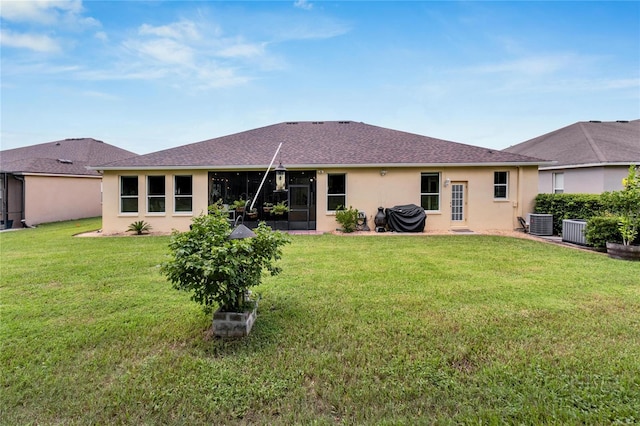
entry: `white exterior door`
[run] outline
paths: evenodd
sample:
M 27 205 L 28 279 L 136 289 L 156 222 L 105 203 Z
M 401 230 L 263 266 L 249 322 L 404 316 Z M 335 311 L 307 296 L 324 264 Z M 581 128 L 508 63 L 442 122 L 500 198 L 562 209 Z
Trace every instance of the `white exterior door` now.
M 467 225 L 466 206 L 467 186 L 467 182 L 453 182 L 451 185 L 451 227 L 461 227 Z

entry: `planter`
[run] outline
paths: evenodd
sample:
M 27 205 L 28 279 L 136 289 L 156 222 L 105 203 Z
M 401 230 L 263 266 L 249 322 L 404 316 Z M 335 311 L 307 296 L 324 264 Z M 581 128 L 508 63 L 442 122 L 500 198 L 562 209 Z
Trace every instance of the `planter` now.
M 246 336 L 250 333 L 257 316 L 258 300 L 254 300 L 254 308 L 250 311 L 240 312 L 226 312 L 218 310 L 214 313 L 213 320 L 213 335 L 221 337 L 241 337 Z
M 624 260 L 640 261 L 640 245 L 628 245 L 606 242 L 607 254 L 612 258 Z

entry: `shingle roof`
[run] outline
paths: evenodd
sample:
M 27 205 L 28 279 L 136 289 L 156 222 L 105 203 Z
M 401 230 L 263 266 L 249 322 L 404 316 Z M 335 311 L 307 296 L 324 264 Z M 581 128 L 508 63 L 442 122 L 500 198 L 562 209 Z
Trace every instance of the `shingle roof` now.
M 169 167 L 218 168 L 255 168 L 268 166 L 279 144 L 283 143 L 279 157 L 287 167 L 308 167 L 388 165 L 400 166 L 434 164 L 496 164 L 500 163 L 539 164 L 541 160 L 516 154 L 457 143 L 351 121 L 286 122 L 135 157 L 105 165 L 104 169 Z
M 579 122 L 510 147 L 503 151 L 507 152 L 537 157 L 557 161 L 554 167 L 572 165 L 586 165 L 614 163 L 623 164 L 640 163 L 640 120 L 609 122 Z
M 80 138 L 76 139 L 68 139 L 6 150 L 0 151 L 0 168 L 1 172 L 20 173 L 36 173 L 70 175 L 86 175 L 99 176 L 99 173 L 94 170 L 87 169 L 87 167 L 132 157 L 137 154 L 91 138 Z

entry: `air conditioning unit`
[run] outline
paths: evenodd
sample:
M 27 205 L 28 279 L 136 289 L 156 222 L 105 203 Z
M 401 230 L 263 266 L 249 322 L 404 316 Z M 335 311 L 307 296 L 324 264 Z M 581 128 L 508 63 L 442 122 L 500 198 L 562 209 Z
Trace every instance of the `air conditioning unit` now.
M 565 219 L 562 223 L 562 241 L 568 242 L 581 245 L 587 245 L 586 240 L 585 233 L 586 225 L 587 221 L 579 219 Z
M 542 236 L 549 236 L 553 235 L 553 215 L 549 214 L 530 214 L 529 221 L 529 230 L 530 234 Z

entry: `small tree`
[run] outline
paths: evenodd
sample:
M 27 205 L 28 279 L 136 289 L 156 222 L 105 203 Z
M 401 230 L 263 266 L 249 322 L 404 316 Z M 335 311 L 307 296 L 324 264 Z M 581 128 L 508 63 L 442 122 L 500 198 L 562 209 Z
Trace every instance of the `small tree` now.
M 640 228 L 640 170 L 632 164 L 629 169 L 629 173 L 627 177 L 623 179 L 623 189 L 619 191 L 612 191 L 603 193 L 602 198 L 603 202 L 610 212 L 620 217 L 619 222 L 619 229 L 622 236 L 624 245 L 630 245 L 638 235 Z
M 161 271 L 173 284 L 174 288 L 192 293 L 191 299 L 201 304 L 207 312 L 211 312 L 216 304 L 224 311 L 235 312 L 241 311 L 245 302 L 245 295 L 248 289 L 261 283 L 262 273 L 265 268 L 271 275 L 277 275 L 282 270 L 274 263 L 282 256 L 282 246 L 290 242 L 289 236 L 274 231 L 262 222 L 254 231 L 256 236 L 251 238 L 228 240 L 232 230 L 228 220 L 227 213 L 217 208 L 212 208 L 210 214 L 201 215 L 193 219 L 190 231 L 181 233 L 174 231 L 169 244 L 171 259 L 161 265 Z

